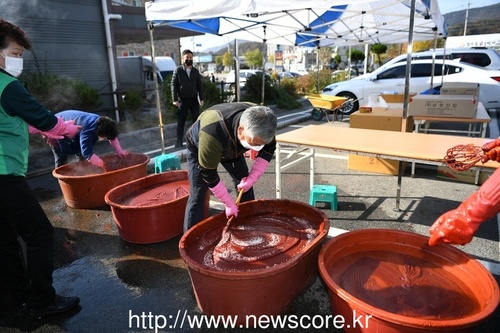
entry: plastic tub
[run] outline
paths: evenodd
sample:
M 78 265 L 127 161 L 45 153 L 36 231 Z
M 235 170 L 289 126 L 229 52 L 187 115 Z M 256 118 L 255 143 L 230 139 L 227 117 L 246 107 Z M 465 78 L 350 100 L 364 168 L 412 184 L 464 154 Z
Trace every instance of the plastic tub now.
M 93 165 L 87 161 L 83 161 L 67 164 L 54 169 L 52 173 L 54 177 L 58 179 L 66 204 L 70 207 L 75 208 L 93 208 L 107 206 L 104 198 L 105 194 L 111 189 L 117 186 L 135 179 L 146 176 L 147 172 L 147 165 L 150 159 L 146 154 L 130 153 L 130 156 L 120 158 L 117 154 L 102 156 L 102 160 L 104 161 L 107 171 Z
M 457 248 L 448 245 L 428 246 L 428 237 L 409 232 L 381 229 L 364 229 L 345 233 L 328 241 L 319 254 L 319 272 L 328 288 L 333 316 L 339 315 L 346 319 L 344 330 L 350 332 L 404 333 L 452 332 L 456 333 L 473 332 L 475 327 L 490 317 L 494 312 L 499 302 L 499 288 L 493 276 L 476 260 Z M 352 322 L 355 315 L 360 321 Z
M 105 196 L 106 203 L 111 206 L 112 213 L 121 238 L 131 243 L 146 244 L 164 241 L 174 237 L 182 233 L 185 209 L 189 195 L 189 184 L 187 170 L 174 170 L 147 176 L 116 187 L 109 191 Z M 205 206 L 205 216 L 208 216 L 210 192 L 207 191 Z
M 227 221 L 224 213 L 212 216 L 189 229 L 180 240 L 179 247 L 181 256 L 188 266 L 193 288 L 199 308 L 207 315 L 238 315 L 238 323 L 244 324 L 247 315 L 274 315 L 282 313 L 293 300 L 317 278 L 317 256 L 322 242 L 326 237 L 329 227 L 329 220 L 323 212 L 309 205 L 299 202 L 287 200 L 257 200 L 243 203 L 239 207 L 239 216 L 233 220 L 229 229 L 231 250 L 226 252 L 227 256 L 215 263 L 214 250 L 221 238 L 223 229 Z

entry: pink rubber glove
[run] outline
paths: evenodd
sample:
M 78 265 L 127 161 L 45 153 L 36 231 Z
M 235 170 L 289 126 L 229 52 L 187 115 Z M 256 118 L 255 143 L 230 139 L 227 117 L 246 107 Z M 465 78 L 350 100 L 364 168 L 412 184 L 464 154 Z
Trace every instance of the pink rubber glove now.
M 121 148 L 118 138 L 116 138 L 112 140 L 109 140 L 109 142 L 115 151 L 118 156 L 121 157 L 128 156 L 129 154 L 129 152 Z
M 230 218 L 232 216 L 237 217 L 238 213 L 238 208 L 234 201 L 231 197 L 222 181 L 219 181 L 217 185 L 210 189 L 215 196 L 222 202 L 224 203 L 225 207 L 226 218 Z
M 268 161 L 260 157 L 258 157 L 255 161 L 253 166 L 248 176 L 242 179 L 239 185 L 237 186 L 238 190 L 242 190 L 242 188 L 244 192 L 247 192 L 253 186 L 262 175 L 265 171 L 269 163 Z
M 41 134 L 44 138 L 53 139 L 63 139 L 64 137 L 65 136 L 59 135 L 55 135 L 49 132 L 43 132 L 28 124 L 29 134 Z
M 59 120 L 58 121 L 54 127 L 50 130 L 43 133 L 50 133 L 50 135 L 62 136 L 70 138 L 73 138 L 76 134 L 81 128 L 81 126 L 75 125 L 75 121 L 74 120 L 66 121 L 59 117 L 55 117 Z
M 90 157 L 89 161 L 90 163 L 103 169 L 106 170 L 105 167 L 105 165 L 102 159 L 100 158 L 95 154 L 94 154 Z
M 480 188 L 461 203 L 456 209 L 446 212 L 438 218 L 430 228 L 430 234 L 429 245 L 434 245 L 442 242 L 463 245 L 469 243 L 480 225 L 482 223 L 491 218 L 500 212 L 500 169 L 497 169 L 493 174 Z

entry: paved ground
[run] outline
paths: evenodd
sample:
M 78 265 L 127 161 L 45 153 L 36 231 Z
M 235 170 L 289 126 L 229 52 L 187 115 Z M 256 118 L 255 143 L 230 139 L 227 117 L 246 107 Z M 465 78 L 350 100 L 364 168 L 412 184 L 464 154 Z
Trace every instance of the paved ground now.
M 70 313 L 41 320 L 24 317 L 9 317 L 0 319 L 0 332 L 156 332 L 147 315 L 164 316 L 168 325 L 174 325 L 177 314 L 193 316 L 201 314 L 197 307 L 186 265 L 180 257 L 178 250 L 179 236 L 161 243 L 146 245 L 137 245 L 123 241 L 119 236 L 109 207 L 98 209 L 73 209 L 66 206 L 56 179 L 50 173 L 36 172 L 35 164 L 40 170 L 52 163 L 50 152 L 33 154 L 29 182 L 55 227 L 56 242 L 55 247 L 56 259 L 55 286 L 59 293 L 80 296 L 82 306 Z M 395 211 L 396 177 L 348 170 L 345 155 L 333 155 L 326 151 L 319 151 L 316 162 L 316 183 L 337 185 L 339 205 L 338 211 L 323 209 L 330 220 L 333 235 L 344 230 L 371 228 L 386 228 L 404 230 L 427 235 L 429 226 L 442 213 L 455 207 L 471 193 L 477 189 L 476 185 L 445 181 L 435 177 L 435 169 L 419 167 L 415 178 L 409 177 L 407 169 L 402 186 L 401 211 Z M 473 241 L 460 249 L 481 260 L 493 273 L 496 280 L 500 283 L 499 230 L 497 218 L 482 225 Z M 326 287 L 319 278 L 291 304 L 285 313 L 300 316 L 325 316 L 331 313 Z M 309 198 L 308 181 L 308 163 L 303 163 L 286 170 L 283 176 L 283 198 L 307 203 Z M 204 325 L 198 329 L 177 326 L 156 330 L 160 332 L 255 332 L 313 332 L 313 327 L 292 329 L 214 329 Z M 275 199 L 275 165 L 274 159 L 256 187 L 257 198 Z M 500 332 L 500 308 L 493 317 L 478 327 L 477 332 L 486 333 Z M 154 151 L 158 149 L 158 138 L 155 146 L 124 144 L 124 148 L 134 147 L 133 151 Z M 151 139 L 144 133 L 135 133 L 130 142 L 140 142 Z M 311 123 L 311 120 L 287 126 L 279 131 L 286 131 Z M 220 206 L 213 200 L 211 214 L 217 213 Z M 349 126 L 346 120 L 325 126 Z M 319 332 L 342 332 L 334 329 L 314 328 Z M 220 169 L 224 181 L 229 184 L 228 175 Z M 106 145 L 98 149 L 107 150 Z M 186 168 L 184 161 L 180 167 Z

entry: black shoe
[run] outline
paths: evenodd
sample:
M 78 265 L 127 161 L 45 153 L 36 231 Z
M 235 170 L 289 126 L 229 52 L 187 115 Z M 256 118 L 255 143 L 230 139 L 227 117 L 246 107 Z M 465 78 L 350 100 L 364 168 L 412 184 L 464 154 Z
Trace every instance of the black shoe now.
M 47 306 L 40 308 L 31 308 L 31 315 L 35 317 L 42 317 L 55 314 L 61 313 L 69 310 L 75 307 L 79 304 L 80 300 L 78 297 L 66 297 L 57 295 L 53 303 Z

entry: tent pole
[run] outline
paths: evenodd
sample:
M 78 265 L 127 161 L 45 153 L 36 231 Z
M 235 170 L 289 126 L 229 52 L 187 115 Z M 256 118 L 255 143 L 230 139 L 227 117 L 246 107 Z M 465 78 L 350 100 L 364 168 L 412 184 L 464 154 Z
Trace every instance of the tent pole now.
M 153 35 L 154 25 L 152 22 L 149 22 L 148 27 L 150 32 L 151 54 L 153 66 L 153 75 L 155 87 L 156 104 L 158 115 L 160 131 L 161 141 L 161 153 L 164 154 L 165 150 L 164 133 L 163 129 L 164 125 L 163 125 L 161 109 L 160 96 L 159 86 L 157 74 L 157 70 L 155 56 L 155 52 Z
M 320 47 L 320 46 L 317 46 L 316 59 L 316 64 L 317 78 L 316 89 L 316 93 L 319 93 L 320 79 L 319 59 Z
M 262 82 L 261 101 L 261 105 L 263 106 L 265 102 L 265 86 L 266 68 L 265 69 L 266 61 L 266 27 L 264 24 L 263 29 L 263 37 L 264 35 L 263 42 L 263 63 Z
M 240 95 L 241 91 L 240 86 L 240 67 L 239 60 L 238 47 L 239 49 L 238 39 L 235 39 L 235 87 L 236 101 L 240 103 Z
M 414 18 L 415 16 L 416 0 L 412 0 L 411 2 L 410 17 L 408 38 L 407 57 L 407 63 L 405 77 L 404 101 L 403 106 L 403 115 L 402 132 L 406 131 L 406 121 L 408 112 L 409 92 L 410 84 L 411 62 L 411 57 L 413 45 Z
M 430 95 L 433 95 L 433 90 L 435 71 L 435 61 L 436 57 L 437 37 L 437 27 L 435 27 L 434 29 L 433 27 L 434 35 L 434 47 L 432 55 L 432 64 L 431 73 L 430 90 Z

